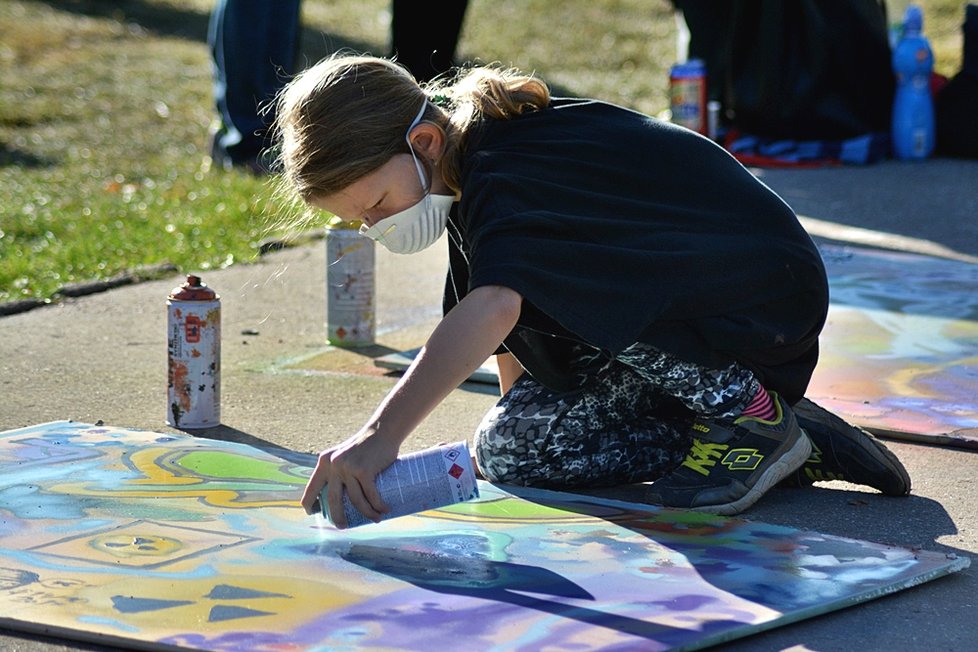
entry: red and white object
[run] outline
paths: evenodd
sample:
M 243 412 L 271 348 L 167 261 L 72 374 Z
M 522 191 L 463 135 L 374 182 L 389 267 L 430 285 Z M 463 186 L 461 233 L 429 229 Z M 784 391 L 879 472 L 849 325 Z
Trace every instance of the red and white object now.
M 671 115 L 672 122 L 704 135 L 708 134 L 707 97 L 707 74 L 705 63 L 699 59 L 692 59 L 686 62 L 674 64 L 670 71 L 669 88 Z
M 220 422 L 221 311 L 220 297 L 197 276 L 189 274 L 185 283 L 173 289 L 167 301 L 168 319 L 167 328 L 168 350 L 168 393 L 166 421 L 170 426 L 183 429 L 199 429 L 217 426 Z

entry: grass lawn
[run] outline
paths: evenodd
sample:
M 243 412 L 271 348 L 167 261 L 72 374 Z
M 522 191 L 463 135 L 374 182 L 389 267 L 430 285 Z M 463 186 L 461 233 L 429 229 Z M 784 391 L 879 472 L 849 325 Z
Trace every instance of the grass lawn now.
M 213 111 L 206 32 L 211 0 L 1 0 L 0 5 L 0 302 L 31 298 L 45 300 L 66 284 L 108 278 L 138 267 L 170 263 L 185 271 L 216 268 L 253 260 L 285 207 L 275 202 L 268 182 L 243 173 L 209 171 L 204 163 Z M 459 57 L 512 65 L 535 72 L 561 92 L 602 98 L 654 114 L 666 109 L 668 68 L 675 58 L 675 25 L 670 4 L 665 0 L 470 0 Z M 340 47 L 383 55 L 388 51 L 389 0 L 304 0 L 303 58 L 310 63 Z M 964 0 L 925 0 L 927 35 L 932 39 L 940 73 L 953 74 L 960 64 Z

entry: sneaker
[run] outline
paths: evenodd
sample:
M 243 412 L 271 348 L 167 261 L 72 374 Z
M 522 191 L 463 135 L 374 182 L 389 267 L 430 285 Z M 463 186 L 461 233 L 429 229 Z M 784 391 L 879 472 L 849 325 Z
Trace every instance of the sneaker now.
M 807 399 L 803 399 L 792 408 L 801 428 L 805 430 L 812 442 L 812 454 L 796 474 L 792 484 L 809 485 L 815 481 L 840 480 L 872 487 L 889 496 L 908 496 L 911 489 L 911 480 L 905 468 L 895 455 L 881 442 L 865 430 L 847 423 L 842 419 Z
M 780 396 L 772 392 L 776 413 L 775 419 L 769 421 L 753 417 L 740 417 L 734 420 L 697 420 L 693 426 L 692 448 L 682 464 L 669 474 L 651 484 L 645 498 L 649 503 L 726 515 L 737 514 L 751 506 L 767 491 L 799 468 L 810 455 L 811 446 L 807 436 L 800 428 L 792 411 Z

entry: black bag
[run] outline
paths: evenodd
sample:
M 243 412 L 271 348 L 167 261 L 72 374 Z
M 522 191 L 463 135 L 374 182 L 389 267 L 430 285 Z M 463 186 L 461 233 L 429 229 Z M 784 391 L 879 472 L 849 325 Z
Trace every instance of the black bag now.
M 682 11 L 690 32 L 690 58 L 702 58 L 707 66 L 709 97 L 722 102 L 722 124 L 753 135 L 771 138 L 840 140 L 874 132 L 889 132 L 895 85 L 891 65 L 884 0 L 673 0 L 676 7 Z
M 963 53 L 962 68 L 944 87 L 937 95 L 935 106 L 937 129 L 937 150 L 939 154 L 963 157 L 978 158 L 978 4 L 970 4 L 966 6 L 965 23 L 963 27 Z

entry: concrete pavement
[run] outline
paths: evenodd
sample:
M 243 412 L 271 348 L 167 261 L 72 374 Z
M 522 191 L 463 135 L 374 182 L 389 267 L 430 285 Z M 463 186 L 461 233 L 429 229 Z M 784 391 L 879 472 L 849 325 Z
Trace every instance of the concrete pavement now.
M 366 353 L 333 350 L 324 343 L 325 250 L 321 241 L 267 255 L 258 263 L 202 273 L 203 279 L 223 296 L 222 426 L 198 434 L 248 443 L 315 452 L 352 434 L 396 380 L 373 366 L 370 354 L 420 345 L 438 319 L 445 264 L 443 246 L 406 258 L 378 250 L 378 347 Z M 62 418 L 165 431 L 166 385 L 165 298 L 180 277 L 129 286 L 0 319 L 0 431 Z M 978 259 L 978 161 L 935 160 L 916 164 L 890 162 L 865 168 L 759 171 L 758 175 L 792 205 L 817 237 Z M 806 490 L 775 490 L 745 514 L 746 518 L 868 540 L 971 556 L 978 566 L 978 455 L 973 452 L 898 442 L 889 443 L 913 475 L 914 491 L 909 498 L 893 499 L 846 485 Z M 973 616 L 978 605 L 978 567 L 855 607 L 728 644 L 723 650 L 800 650 L 882 652 L 978 649 L 978 627 Z M 470 435 L 495 398 L 487 385 L 466 385 L 453 393 L 405 445 L 411 450 Z M 0 630 L 0 650 L 92 650 L 96 647 Z

